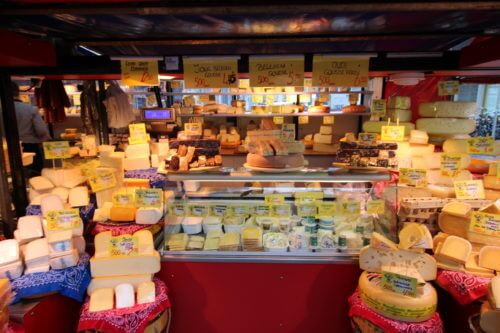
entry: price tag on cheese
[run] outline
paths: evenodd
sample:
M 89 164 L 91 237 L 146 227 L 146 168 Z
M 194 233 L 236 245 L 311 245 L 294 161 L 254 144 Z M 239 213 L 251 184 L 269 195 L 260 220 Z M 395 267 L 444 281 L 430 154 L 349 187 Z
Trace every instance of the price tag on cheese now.
M 146 132 L 146 127 L 144 123 L 135 123 L 133 124 L 129 124 L 129 135 L 130 133 L 129 142 L 131 144 L 141 144 L 146 143 L 150 140 L 148 140 L 148 135 Z
M 44 155 L 45 159 L 63 159 L 72 157 L 70 153 L 69 145 L 69 141 L 51 141 L 47 142 L 43 142 L 43 147 Z
M 386 100 L 384 99 L 375 99 L 372 101 L 371 112 L 372 117 L 378 117 L 380 118 L 385 117 L 386 113 Z
M 341 201 L 340 203 L 339 201 L 340 214 L 343 215 L 359 215 L 361 212 L 360 202 L 358 201 Z
M 309 123 L 309 116 L 298 116 L 298 122 L 300 125 L 304 125 Z
M 270 215 L 274 217 L 278 217 L 291 216 L 292 214 L 291 205 L 289 204 L 273 204 L 275 205 L 270 205 Z
M 333 216 L 336 214 L 337 208 L 337 203 L 335 202 L 318 202 L 317 205 L 317 216 Z
M 247 204 L 239 204 L 237 205 L 231 205 L 228 210 L 227 215 L 232 216 L 243 216 L 245 217 L 251 214 L 251 209 L 249 205 Z
M 268 105 L 274 105 L 275 97 L 274 95 L 265 95 L 265 104 Z
M 438 96 L 446 96 L 455 95 L 459 93 L 459 81 L 455 80 L 451 80 L 449 81 L 439 81 L 438 84 Z
M 467 140 L 467 153 L 470 154 L 475 154 L 494 155 L 495 149 L 495 141 L 493 137 L 474 137 Z
M 268 205 L 258 205 L 254 206 L 254 214 L 257 216 L 269 216 L 270 214 L 270 206 Z
M 139 240 L 137 236 L 127 235 L 122 235 L 118 236 L 111 236 L 109 243 L 109 252 L 110 256 L 135 256 L 139 254 Z
M 185 204 L 179 203 L 173 203 L 169 208 L 169 214 L 173 216 L 182 217 L 187 215 L 187 212 L 188 210 Z
M 97 192 L 116 187 L 117 183 L 116 179 L 115 172 L 110 170 L 95 170 L 90 172 L 88 179 L 90 186 L 93 192 Z
M 284 117 L 280 116 L 276 116 L 272 118 L 274 119 L 273 120 L 274 124 L 275 124 L 279 125 L 284 123 Z
M 401 168 L 400 167 L 399 174 L 400 178 L 398 179 L 400 184 L 412 186 L 417 187 L 427 187 L 427 171 L 428 170 L 424 169 Z
M 319 94 L 318 98 L 317 99 L 318 102 L 323 103 L 327 103 L 329 100 L 329 94 Z
M 368 214 L 383 214 L 385 211 L 385 201 L 383 200 L 370 200 L 366 202 L 366 210 Z
M 260 104 L 264 103 L 264 95 L 252 95 L 252 103 Z
M 500 237 L 500 214 L 493 214 L 481 212 L 476 212 L 471 213 L 471 219 L 469 229 L 472 232 L 490 236 Z
M 204 95 L 199 95 L 199 102 L 205 104 L 210 102 L 210 95 L 206 94 L 202 94 Z
M 141 188 L 135 190 L 135 201 L 136 207 L 154 207 L 161 208 L 163 205 L 163 193 L 162 189 L 154 188 Z
M 391 272 L 382 271 L 382 279 L 381 284 L 382 288 L 387 290 L 393 292 L 404 295 L 414 297 L 416 296 L 417 286 L 417 280 L 416 278 L 403 275 Z
M 79 210 L 75 208 L 74 209 L 58 210 L 53 210 L 48 212 L 46 217 L 47 225 L 47 229 L 51 231 L 57 231 L 68 230 L 78 228 L 82 226 L 82 221 L 80 217 Z
M 305 204 L 300 204 L 296 205 L 297 211 L 297 215 L 301 217 L 314 217 L 319 214 L 318 213 L 318 208 L 316 204 L 312 203 L 303 203 Z
M 309 94 L 301 94 L 299 95 L 300 103 L 311 103 L 311 95 Z
M 485 194 L 483 182 L 482 180 L 470 180 L 468 181 L 454 181 L 454 185 L 455 193 L 457 199 L 485 199 Z
M 118 207 L 125 207 L 134 206 L 134 195 L 133 193 L 121 192 L 117 192 L 112 195 L 112 200 L 113 206 Z
M 372 145 L 376 144 L 378 137 L 379 136 L 375 133 L 359 133 L 358 136 L 358 140 L 360 144 L 367 145 Z
M 387 125 L 389 126 L 382 126 L 381 129 L 381 140 L 384 141 L 403 141 L 404 139 L 405 131 L 405 127 L 403 126 L 391 126 Z
M 185 135 L 188 136 L 202 136 L 203 134 L 203 128 L 202 123 L 195 122 L 193 123 L 185 123 L 184 126 Z
M 209 215 L 212 216 L 216 216 L 223 217 L 226 213 L 227 209 L 227 205 L 223 204 L 213 204 L 209 206 Z
M 283 204 L 285 201 L 285 196 L 282 194 L 266 194 L 265 197 L 265 204 L 268 205 L 279 204 Z
M 295 124 L 288 123 L 284 123 L 281 127 L 281 139 L 285 142 L 291 142 L 295 141 Z
M 312 192 L 313 191 L 309 192 L 297 192 L 294 194 L 295 202 L 296 204 L 313 203 L 323 200 L 324 196 L 323 192 L 316 191 Z
M 199 204 L 193 204 L 189 206 L 190 212 L 190 214 L 193 216 L 203 217 L 208 215 L 208 212 L 209 210 L 207 205 Z
M 323 124 L 326 125 L 333 125 L 334 123 L 334 116 L 323 116 Z
M 460 167 L 461 163 L 462 155 L 461 153 L 442 153 L 441 155 L 440 168 L 442 177 L 443 176 L 453 177 L 457 176 L 460 172 Z

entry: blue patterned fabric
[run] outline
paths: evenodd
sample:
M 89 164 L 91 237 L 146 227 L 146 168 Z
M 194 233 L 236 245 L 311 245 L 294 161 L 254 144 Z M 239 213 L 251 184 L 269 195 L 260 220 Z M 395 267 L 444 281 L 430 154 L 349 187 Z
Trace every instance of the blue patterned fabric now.
M 136 170 L 126 171 L 125 174 L 125 178 L 129 178 L 148 179 L 150 180 L 150 186 L 153 188 L 163 188 L 167 186 L 167 183 L 171 183 L 173 182 L 168 182 L 165 175 L 157 173 L 157 168 L 151 168 L 149 169 Z M 173 186 L 176 186 L 175 183 L 173 183 Z
M 79 262 L 77 266 L 67 268 L 60 270 L 52 270 L 42 273 L 34 273 L 22 276 L 11 281 L 12 290 L 14 295 L 11 304 L 17 303 L 24 298 L 34 297 L 49 293 L 58 292 L 62 295 L 73 299 L 79 302 L 83 302 L 87 288 L 91 280 L 89 258 L 89 254 L 81 254 Z
M 87 206 L 79 207 L 80 215 L 81 218 L 84 224 L 85 225 L 86 225 L 92 220 L 96 206 L 94 202 L 92 202 Z M 26 209 L 26 215 L 41 215 L 41 207 L 38 205 L 28 205 Z

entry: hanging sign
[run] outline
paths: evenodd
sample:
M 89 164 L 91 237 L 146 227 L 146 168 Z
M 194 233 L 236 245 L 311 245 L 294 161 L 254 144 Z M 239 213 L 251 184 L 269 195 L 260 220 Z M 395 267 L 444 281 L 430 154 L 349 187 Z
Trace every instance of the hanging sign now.
M 368 80 L 369 58 L 359 57 L 343 57 L 324 55 L 314 55 L 313 64 L 312 85 L 320 87 L 330 86 L 355 87 L 366 87 L 368 84 Z
M 309 117 L 307 116 L 298 116 L 298 123 L 301 125 L 308 124 L 309 122 Z
M 438 96 L 446 96 L 455 95 L 459 93 L 459 81 L 453 80 L 451 81 L 439 81 L 438 84 Z
M 44 154 L 45 159 L 57 159 L 70 158 L 72 157 L 70 153 L 69 146 L 69 142 L 67 141 L 51 141 L 47 142 L 43 142 L 43 146 Z
M 143 144 L 148 142 L 149 141 L 149 137 L 146 131 L 146 127 L 144 123 L 132 123 L 134 124 L 129 124 L 129 143 L 132 144 Z
M 295 86 L 304 86 L 304 56 L 274 57 L 251 56 L 249 62 L 249 66 L 250 86 L 255 87 L 272 87 Z
M 482 180 L 469 180 L 467 181 L 454 181 L 454 187 L 457 200 L 458 199 L 485 199 L 485 194 L 483 182 Z
M 284 117 L 282 116 L 274 116 L 273 119 L 274 124 L 279 125 L 284 123 Z
M 467 153 L 470 154 L 477 154 L 494 155 L 495 147 L 495 141 L 493 137 L 472 137 L 474 138 L 467 139 Z
M 124 84 L 130 86 L 150 86 L 159 85 L 159 80 L 158 61 L 127 60 L 121 60 L 121 79 Z
M 333 125 L 334 123 L 334 116 L 323 116 L 323 125 Z
M 184 87 L 188 89 L 205 88 L 238 88 L 238 72 L 237 57 L 215 58 L 183 57 L 184 75 Z
M 386 113 L 386 100 L 384 99 L 374 99 L 373 101 L 372 99 L 371 115 L 374 117 L 378 117 L 380 118 L 385 117 Z

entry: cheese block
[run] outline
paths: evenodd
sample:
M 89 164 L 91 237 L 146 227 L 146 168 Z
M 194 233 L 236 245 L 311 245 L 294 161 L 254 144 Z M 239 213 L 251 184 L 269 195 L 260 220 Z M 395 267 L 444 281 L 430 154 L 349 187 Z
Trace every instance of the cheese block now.
M 6 240 L 0 241 L 0 266 L 11 264 L 19 260 L 20 256 L 20 254 L 19 245 L 17 241 L 13 239 L 10 239 Z
M 90 298 L 88 311 L 93 312 L 104 311 L 113 309 L 114 305 L 114 289 L 110 288 L 102 288 L 98 289 L 91 293 Z
M 331 126 L 322 126 L 324 125 L 320 126 L 320 129 L 319 134 L 326 135 L 332 135 L 333 133 L 333 127 Z
M 477 253 L 472 253 L 465 264 L 465 271 L 472 274 L 478 273 L 491 275 L 489 276 L 493 277 L 494 276 L 494 272 L 493 270 L 481 267 L 478 265 L 479 261 L 479 254 Z
M 444 258 L 461 264 L 465 264 L 470 256 L 472 251 L 472 247 L 471 243 L 467 240 L 463 238 L 451 235 L 444 240 L 442 247 L 439 252 L 439 256 Z
M 495 176 L 488 175 L 484 175 L 483 181 L 485 189 L 486 188 L 496 190 L 500 190 L 500 180 Z
M 399 118 L 399 122 L 411 122 L 412 118 L 412 114 L 411 110 L 403 109 L 397 109 L 389 108 L 391 109 L 387 109 L 386 115 L 383 120 L 388 120 L 386 119 L 390 118 L 392 122 L 396 123 Z
M 79 254 L 77 250 L 73 249 L 70 254 L 51 258 L 49 261 L 49 263 L 52 269 L 64 269 L 75 266 L 78 264 L 79 258 Z
M 472 174 L 467 170 L 460 170 L 460 171 L 457 176 L 454 177 L 442 176 L 440 170 L 428 170 L 427 175 L 427 180 L 429 184 L 442 185 L 449 186 L 453 186 L 454 182 L 455 181 L 459 181 L 472 180 Z
M 465 202 L 453 201 L 448 203 L 443 206 L 442 211 L 443 212 L 449 215 L 459 217 L 465 218 L 469 218 L 471 213 L 472 209 L 471 205 Z
M 409 249 L 423 238 L 425 234 L 424 230 L 416 223 L 408 223 L 399 233 L 399 242 L 398 247 L 401 249 Z
M 429 134 L 469 134 L 475 131 L 476 124 L 475 120 L 471 119 L 445 118 L 421 118 L 416 121 L 416 129 L 425 131 Z
M 480 250 L 479 254 L 479 258 L 478 263 L 480 267 L 486 268 L 498 271 L 500 271 L 500 246 L 485 246 Z
M 108 154 L 101 154 L 100 159 L 99 157 L 100 166 L 103 167 L 111 168 L 115 170 L 115 178 L 116 176 L 118 186 L 120 186 L 123 180 L 124 170 L 124 166 L 125 152 L 113 152 Z M 97 192 L 99 193 L 103 191 Z
M 28 191 L 28 198 L 30 202 L 31 205 L 40 205 L 40 202 L 41 196 L 45 194 L 50 193 L 51 190 L 41 191 L 36 191 L 32 188 L 30 187 Z
M 9 264 L 3 265 L 0 266 L 0 278 L 7 278 L 11 280 L 15 279 L 19 277 L 23 274 L 24 267 L 21 259 L 16 261 Z
M 443 243 L 442 242 L 449 236 L 449 234 L 442 232 L 438 232 L 433 238 L 433 250 L 436 254 L 437 250 L 438 245 Z
M 362 129 L 363 127 L 363 132 L 374 133 L 381 133 L 381 130 L 382 126 L 386 126 L 387 125 L 387 121 L 365 121 L 363 124 Z M 408 122 L 401 122 L 400 121 L 399 126 L 404 126 L 405 128 L 405 133 L 406 135 L 415 129 L 415 124 Z M 397 124 L 396 123 L 391 120 L 391 124 L 389 124 L 393 126 Z
M 392 265 L 390 264 L 401 262 L 413 267 L 417 270 L 424 280 L 428 281 L 436 278 L 437 267 L 435 259 L 431 256 L 427 254 L 404 250 L 400 249 L 395 251 L 390 251 L 374 249 L 369 246 L 367 246 L 361 249 L 359 259 L 359 264 L 361 269 L 367 271 L 380 273 L 383 265 Z
M 24 260 L 27 266 L 31 266 L 32 263 L 41 263 L 48 266 L 49 252 L 48 244 L 46 238 L 41 238 L 33 241 L 27 244 L 25 248 L 24 255 Z
M 483 302 L 480 311 L 480 319 L 479 324 L 482 330 L 486 333 L 500 333 L 500 311 L 497 309 L 493 309 L 488 302 Z
M 493 309 L 500 310 L 500 276 L 495 276 L 497 277 L 493 277 L 489 284 L 488 297 L 490 304 Z
M 64 252 L 73 249 L 72 237 L 73 237 L 71 230 L 65 230 L 61 231 L 55 232 L 48 236 L 47 237 L 47 241 L 49 245 L 49 251 L 51 254 L 55 252 Z
M 116 147 L 113 145 L 100 145 L 96 148 L 99 148 L 97 149 L 101 156 L 107 154 L 109 154 L 115 151 Z
M 96 235 L 94 239 L 94 244 L 95 248 L 94 257 L 97 258 L 105 258 L 110 256 L 109 251 L 110 242 L 112 237 L 112 233 L 111 231 L 107 231 L 105 232 L 101 232 Z
M 388 98 L 388 102 L 387 107 L 391 109 L 391 108 L 398 109 L 410 109 L 411 105 L 411 98 L 406 96 L 392 96 Z
M 418 112 L 420 117 L 437 118 L 474 118 L 478 110 L 476 102 L 463 102 L 441 101 L 437 101 L 435 102 L 423 103 L 419 104 Z
M 429 138 L 428 134 L 424 131 L 414 130 L 412 130 L 411 129 L 409 142 L 413 144 L 428 144 Z
M 82 176 L 82 172 L 80 168 L 44 168 L 40 174 L 50 180 L 53 185 L 57 187 L 62 187 L 65 182 L 68 182 L 74 179 Z
M 429 168 L 423 156 L 412 156 L 411 159 L 411 168 L 418 169 L 429 169 Z
M 85 183 L 87 181 L 87 177 L 83 176 L 80 176 L 76 177 L 65 180 L 62 184 L 63 187 L 70 189 L 74 188 L 80 185 Z
M 142 229 L 134 233 L 133 236 L 137 237 L 139 241 L 139 246 L 138 251 L 140 255 L 150 255 L 157 253 L 154 246 L 153 236 L 151 231 L 146 229 Z
M 456 196 L 454 187 L 450 186 L 444 186 L 440 185 L 428 184 L 427 187 L 430 191 L 431 192 L 431 196 L 439 198 L 455 198 L 455 195 Z
M 153 255 L 148 255 L 126 256 L 114 257 L 98 258 L 94 257 L 90 259 L 91 273 L 92 277 L 99 277 L 123 275 L 144 274 L 152 274 L 157 273 L 160 269 L 160 257 L 157 251 Z
M 50 180 L 45 177 L 39 176 L 37 176 L 29 179 L 29 183 L 32 188 L 36 191 L 46 191 L 51 189 L 55 187 L 54 186 Z
M 151 150 L 151 154 L 155 154 L 159 156 L 167 156 L 169 152 L 169 142 L 167 141 L 162 141 L 160 142 L 152 142 L 150 145 Z
M 44 234 L 42 227 L 42 221 L 40 217 L 32 215 L 30 216 L 24 216 L 19 218 L 17 226 L 18 234 L 18 240 L 21 242 L 28 242 L 38 238 L 42 238 Z
M 500 191 L 488 189 L 485 189 L 485 199 L 490 200 L 495 200 L 495 201 L 500 199 Z
M 50 266 L 48 263 L 46 264 L 35 266 L 27 266 L 23 273 L 26 275 L 36 273 L 44 273 L 49 271 L 50 270 Z
M 325 144 L 332 144 L 333 135 L 318 134 L 314 134 L 314 139 L 312 140 L 316 143 Z
M 158 155 L 156 154 L 152 154 L 151 157 L 151 167 L 154 168 L 158 168 L 160 163 L 160 159 Z
M 116 307 L 116 309 L 126 308 L 131 307 L 135 305 L 135 297 L 133 285 L 125 283 L 123 284 L 117 285 L 114 289 L 115 293 Z
M 135 275 L 109 276 L 107 277 L 94 277 L 91 281 L 87 289 L 87 294 L 90 296 L 92 293 L 94 291 L 101 288 L 112 288 L 114 289 L 117 285 L 125 283 L 131 284 L 134 288 L 136 290 L 141 283 L 148 282 L 152 280 L 152 274 L 137 274 Z
M 129 178 L 124 178 L 123 181 L 123 186 L 126 187 L 145 188 L 150 188 L 150 181 L 149 179 Z
M 376 232 L 373 232 L 371 236 L 370 246 L 375 249 L 388 251 L 397 250 L 397 245 L 393 242 L 384 236 Z
M 102 207 L 107 203 L 105 202 L 112 202 L 113 196 L 113 194 L 120 188 L 118 187 L 103 190 L 95 193 L 97 205 L 97 207 L 101 208 Z
M 59 210 L 64 209 L 64 205 L 61 199 L 58 195 L 54 194 L 50 194 L 45 196 L 41 199 L 40 205 L 41 203 L 41 210 L 42 216 L 46 216 L 49 211 L 55 210 Z
M 364 303 L 370 308 L 381 315 L 391 319 L 409 322 L 420 322 L 430 319 L 435 312 L 437 305 L 437 294 L 434 288 L 427 282 L 422 288 L 418 288 L 416 297 L 389 292 L 382 287 L 382 278 L 380 274 L 376 274 L 363 272 L 359 279 L 359 290 L 360 296 Z
M 110 210 L 110 217 L 111 221 L 118 222 L 133 222 L 135 219 L 136 209 L 137 208 L 128 206 L 126 207 L 119 207 L 113 206 Z
M 141 207 L 136 210 L 135 222 L 138 224 L 154 224 L 158 223 L 163 216 L 163 209 L 159 208 L 151 207 Z
M 138 156 L 140 157 L 129 157 L 125 158 L 124 163 L 124 168 L 126 171 L 133 170 L 149 169 L 151 166 L 149 157 L 144 157 Z
M 137 304 L 142 304 L 154 302 L 156 299 L 156 295 L 155 286 L 154 282 L 151 281 L 140 283 L 137 289 Z
M 89 204 L 89 199 L 88 188 L 85 186 L 79 186 L 71 189 L 69 193 L 69 203 L 71 207 L 77 207 L 88 206 Z
M 145 144 L 140 144 L 128 145 L 125 150 L 125 156 L 126 158 L 133 157 L 149 157 L 150 153 L 150 145 L 147 143 L 143 143 Z
M 398 147 L 396 151 L 396 154 L 399 159 L 401 155 L 402 156 L 408 155 L 411 156 L 423 156 L 428 154 L 432 154 L 434 152 L 435 146 L 431 144 L 424 145 L 422 144 L 412 144 L 408 142 L 398 142 Z
M 61 199 L 62 202 L 65 203 L 68 201 L 69 194 L 69 190 L 67 188 L 63 187 L 57 187 L 53 189 L 52 189 L 50 193 L 58 195 Z
M 423 250 L 426 249 L 432 249 L 433 247 L 433 239 L 431 234 L 429 230 L 426 225 L 420 224 L 417 226 L 423 231 L 424 235 L 424 236 L 419 239 L 415 244 L 411 246 L 410 250 L 414 250 L 419 249 Z
M 86 252 L 86 244 L 85 239 L 81 236 L 73 236 L 73 240 L 72 240 L 74 248 L 78 251 L 79 254 L 82 254 Z

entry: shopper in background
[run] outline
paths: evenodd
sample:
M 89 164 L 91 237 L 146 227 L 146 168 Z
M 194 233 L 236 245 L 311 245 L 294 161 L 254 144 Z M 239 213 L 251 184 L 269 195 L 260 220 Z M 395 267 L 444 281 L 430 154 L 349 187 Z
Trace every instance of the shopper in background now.
M 19 98 L 19 87 L 16 83 L 12 82 L 12 92 L 14 100 L 19 136 L 24 152 L 31 152 L 36 153 L 33 164 L 27 168 L 32 174 L 26 175 L 30 177 L 40 174 L 43 167 L 43 155 L 42 142 L 46 141 L 50 139 L 49 131 L 37 108 L 31 105 L 22 102 Z

